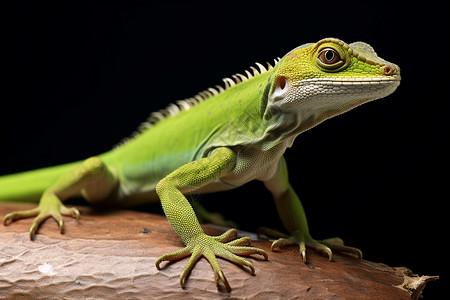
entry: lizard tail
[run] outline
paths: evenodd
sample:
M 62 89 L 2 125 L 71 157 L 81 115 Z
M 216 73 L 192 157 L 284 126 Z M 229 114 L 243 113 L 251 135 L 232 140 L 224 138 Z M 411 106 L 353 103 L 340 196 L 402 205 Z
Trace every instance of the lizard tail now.
M 43 192 L 57 180 L 61 175 L 75 167 L 80 162 L 76 162 L 72 163 L 45 168 L 8 175 L 0 176 L 0 202 L 38 202 Z

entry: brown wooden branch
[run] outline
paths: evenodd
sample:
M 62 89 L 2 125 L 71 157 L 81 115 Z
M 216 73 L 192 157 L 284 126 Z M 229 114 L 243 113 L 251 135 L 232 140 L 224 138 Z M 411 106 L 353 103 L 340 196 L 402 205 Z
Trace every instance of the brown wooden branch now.
M 162 254 L 180 249 L 183 245 L 164 216 L 124 210 L 101 212 L 85 207 L 78 207 L 82 213 L 80 220 L 65 218 L 65 233 L 61 235 L 55 222 L 49 219 L 42 225 L 34 241 L 29 240 L 28 232 L 32 219 L 20 220 L 7 227 L 0 225 L 0 299 L 73 299 L 118 299 L 189 299 L 218 299 L 222 298 L 247 299 L 417 299 L 427 282 L 438 277 L 418 276 L 402 266 L 398 268 L 335 254 L 334 262 L 310 250 L 307 264 L 302 263 L 296 248 L 292 247 L 282 252 L 270 252 L 270 242 L 266 240 L 253 241 L 253 245 L 269 252 L 269 261 L 263 261 L 257 257 L 248 259 L 255 265 L 256 275 L 252 276 L 245 270 L 221 259 L 220 264 L 233 290 L 228 294 L 224 288 L 215 286 L 212 270 L 204 258 L 199 261 L 188 279 L 185 290 L 180 287 L 179 277 L 187 260 L 167 265 L 159 272 L 155 266 L 156 259 Z M 21 204 L 0 204 L 0 217 L 11 211 L 30 208 L 34 206 Z M 220 230 L 210 226 L 203 226 L 208 234 L 220 234 Z

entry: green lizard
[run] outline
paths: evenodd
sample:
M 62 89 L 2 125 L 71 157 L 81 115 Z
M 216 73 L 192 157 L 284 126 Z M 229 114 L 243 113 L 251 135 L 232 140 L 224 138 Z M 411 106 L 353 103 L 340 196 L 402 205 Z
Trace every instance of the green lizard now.
M 179 281 L 184 288 L 186 279 L 198 259 L 204 255 L 214 270 L 216 286 L 221 279 L 227 289 L 232 290 L 217 261 L 218 256 L 245 267 L 253 274 L 254 266 L 242 257 L 254 254 L 267 255 L 263 250 L 250 246 L 249 238 L 237 238 L 236 229 L 231 229 L 220 236 L 209 236 L 204 233 L 191 206 L 186 198 L 185 194 L 214 192 L 236 188 L 252 180 L 261 180 L 273 195 L 281 220 L 291 235 L 276 240 L 271 248 L 299 244 L 301 257 L 306 261 L 306 247 L 328 254 L 330 260 L 334 251 L 363 256 L 358 249 L 346 246 L 338 239 L 316 241 L 310 235 L 305 214 L 300 201 L 288 180 L 287 166 L 282 154 L 291 146 L 298 135 L 327 119 L 367 102 L 384 97 L 394 92 L 400 82 L 400 68 L 378 57 L 370 45 L 360 42 L 348 44 L 333 38 L 326 38 L 314 44 L 306 44 L 296 48 L 267 68 L 257 63 L 258 69 L 251 67 L 254 73 L 238 74 L 224 79 L 225 87 L 210 88 L 191 98 L 183 100 L 151 115 L 148 121 L 140 126 L 140 133 L 109 152 L 79 162 L 0 177 L 0 201 L 23 201 L 40 200 L 38 207 L 34 209 L 9 213 L 4 218 L 5 225 L 22 218 L 35 217 L 30 230 L 31 240 L 41 223 L 50 216 L 57 221 L 62 232 L 64 214 L 79 218 L 78 209 L 65 207 L 61 201 L 81 195 L 92 203 L 125 206 L 160 200 L 165 214 L 176 232 L 187 246 L 183 249 L 162 256 L 155 262 L 158 270 L 162 261 L 174 261 L 190 256 Z

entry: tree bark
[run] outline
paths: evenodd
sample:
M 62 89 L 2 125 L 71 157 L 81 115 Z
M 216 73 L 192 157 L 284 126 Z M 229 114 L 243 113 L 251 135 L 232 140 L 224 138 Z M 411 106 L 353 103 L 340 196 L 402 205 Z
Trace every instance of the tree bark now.
M 229 294 L 221 284 L 217 289 L 214 283 L 214 276 L 211 268 L 205 259 L 200 260 L 187 280 L 185 290 L 180 287 L 179 278 L 187 259 L 169 264 L 163 264 L 163 269 L 158 271 L 155 266 L 156 259 L 163 254 L 180 249 L 183 245 L 181 239 L 177 236 L 164 216 L 125 210 L 99 211 L 86 207 L 78 207 L 82 214 L 79 221 L 65 216 L 65 233 L 61 235 L 55 222 L 49 219 L 41 226 L 34 241 L 30 241 L 28 232 L 32 219 L 19 220 L 8 226 L 0 226 L 0 298 L 13 299 L 87 299 L 113 299 L 117 298 L 130 299 L 219 299 L 224 298 L 243 299 L 417 299 L 427 282 L 438 278 L 430 276 L 417 276 L 404 267 L 395 267 L 335 254 L 333 262 L 313 251 L 308 251 L 308 264 L 302 263 L 297 248 L 292 247 L 280 252 L 270 252 L 270 241 L 261 239 L 252 241 L 252 245 L 268 251 L 270 261 L 264 261 L 257 256 L 248 259 L 255 265 L 256 275 L 252 276 L 244 269 L 224 260 L 219 262 L 233 290 Z M 0 204 L 0 217 L 13 210 L 27 209 L 35 206 L 26 204 Z M 223 231 L 213 226 L 203 225 L 208 234 L 218 235 Z

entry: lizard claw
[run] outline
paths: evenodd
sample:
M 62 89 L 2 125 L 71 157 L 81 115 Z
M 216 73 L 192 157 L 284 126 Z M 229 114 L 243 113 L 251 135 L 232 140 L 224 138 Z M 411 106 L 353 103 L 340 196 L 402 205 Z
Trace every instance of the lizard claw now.
M 349 254 L 357 256 L 360 259 L 362 259 L 363 253 L 362 255 L 362 251 L 357 248 L 352 247 L 348 246 L 345 246 L 343 240 L 337 237 L 335 238 L 331 238 L 323 240 L 319 242 L 327 246 L 331 249 L 336 252 L 341 253 Z
M 217 288 L 219 285 L 219 277 L 224 284 L 228 292 L 231 292 L 231 287 L 226 278 L 222 270 L 218 270 L 217 274 L 216 272 L 215 275 L 215 281 Z
M 281 238 L 273 242 L 271 246 L 271 251 L 276 251 L 277 247 L 279 249 L 292 245 L 299 245 L 299 251 L 303 261 L 305 264 L 307 261 L 306 248 L 308 247 L 314 249 L 319 252 L 325 253 L 328 257 L 331 262 L 333 258 L 333 254 L 331 249 L 325 245 L 318 242 L 312 239 L 305 240 L 301 240 L 292 236 L 287 238 Z

